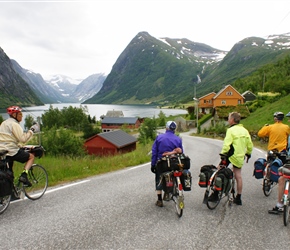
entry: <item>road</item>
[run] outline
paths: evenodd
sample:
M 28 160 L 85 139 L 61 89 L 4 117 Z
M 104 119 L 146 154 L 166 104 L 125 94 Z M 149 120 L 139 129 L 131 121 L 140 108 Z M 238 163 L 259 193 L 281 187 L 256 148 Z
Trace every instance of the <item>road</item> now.
M 265 197 L 262 191 L 262 181 L 252 177 L 254 160 L 265 155 L 265 152 L 255 149 L 249 163 L 243 166 L 244 190 L 242 198 L 243 206 L 226 207 L 224 200 L 215 210 L 210 210 L 202 203 L 205 190 L 197 185 L 200 167 L 206 164 L 217 164 L 222 142 L 218 140 L 195 137 L 182 134 L 185 151 L 191 157 L 191 170 L 193 178 L 192 191 L 186 192 L 184 213 L 182 217 L 178 219 L 173 206 L 173 202 L 165 202 L 163 208 L 156 207 L 155 202 L 157 197 L 154 190 L 154 176 L 150 171 L 150 163 L 106 174 L 100 175 L 66 185 L 50 188 L 42 199 L 36 201 L 24 200 L 13 202 L 5 213 L 0 215 L 1 231 L 0 249 L 167 249 L 286 249 L 290 242 L 290 226 L 284 227 L 282 215 L 270 215 L 266 212 L 276 204 L 277 190 L 276 187 L 270 197 Z

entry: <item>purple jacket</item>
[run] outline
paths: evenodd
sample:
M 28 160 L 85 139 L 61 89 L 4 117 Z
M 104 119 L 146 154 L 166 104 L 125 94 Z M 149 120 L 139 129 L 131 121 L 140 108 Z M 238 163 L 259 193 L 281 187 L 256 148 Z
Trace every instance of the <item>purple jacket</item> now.
M 182 149 L 182 153 L 183 151 L 182 141 L 181 138 L 174 134 L 174 131 L 170 130 L 166 130 L 166 132 L 157 136 L 152 147 L 152 154 L 151 161 L 151 165 L 156 165 L 157 161 L 162 158 L 162 154 L 165 152 L 169 152 L 173 150 L 178 147 Z

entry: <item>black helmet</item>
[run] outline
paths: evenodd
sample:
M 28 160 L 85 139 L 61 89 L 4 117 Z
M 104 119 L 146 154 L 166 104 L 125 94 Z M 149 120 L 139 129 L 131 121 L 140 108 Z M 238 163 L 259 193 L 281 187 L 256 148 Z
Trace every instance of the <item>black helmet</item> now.
M 277 118 L 277 120 L 283 120 L 284 116 L 284 113 L 282 112 L 275 112 L 274 114 L 274 118 Z

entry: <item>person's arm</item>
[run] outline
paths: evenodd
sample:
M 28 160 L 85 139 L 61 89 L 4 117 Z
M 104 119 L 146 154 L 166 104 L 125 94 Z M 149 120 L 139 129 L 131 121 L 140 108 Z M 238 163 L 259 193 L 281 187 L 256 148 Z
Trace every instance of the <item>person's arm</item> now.
M 33 131 L 29 130 L 27 133 L 23 132 L 23 130 L 19 124 L 16 123 L 12 125 L 12 133 L 18 141 L 18 142 L 25 143 L 30 139 L 33 137 Z
M 231 146 L 233 141 L 232 138 L 231 131 L 229 128 L 226 133 L 226 135 L 224 139 L 222 149 L 220 153 L 220 154 L 225 155 L 227 155 L 230 149 L 230 145 Z
M 269 134 L 270 126 L 267 124 L 261 128 L 258 132 L 258 137 L 262 137 L 260 138 L 264 137 L 267 137 Z

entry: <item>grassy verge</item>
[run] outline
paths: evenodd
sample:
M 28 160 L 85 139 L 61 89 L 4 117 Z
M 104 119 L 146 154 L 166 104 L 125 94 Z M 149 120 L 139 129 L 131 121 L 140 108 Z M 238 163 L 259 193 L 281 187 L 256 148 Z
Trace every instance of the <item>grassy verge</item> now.
M 57 157 L 45 156 L 40 159 L 36 159 L 35 162 L 43 166 L 47 170 L 49 178 L 49 186 L 53 186 L 77 180 L 92 176 L 117 170 L 145 163 L 151 161 L 151 150 L 152 144 L 148 144 L 145 146 L 137 144 L 137 149 L 134 151 L 129 153 L 108 157 L 87 156 L 85 157 L 79 158 Z M 19 176 L 23 168 L 23 164 L 16 162 L 15 163 L 13 168 L 16 179 Z

